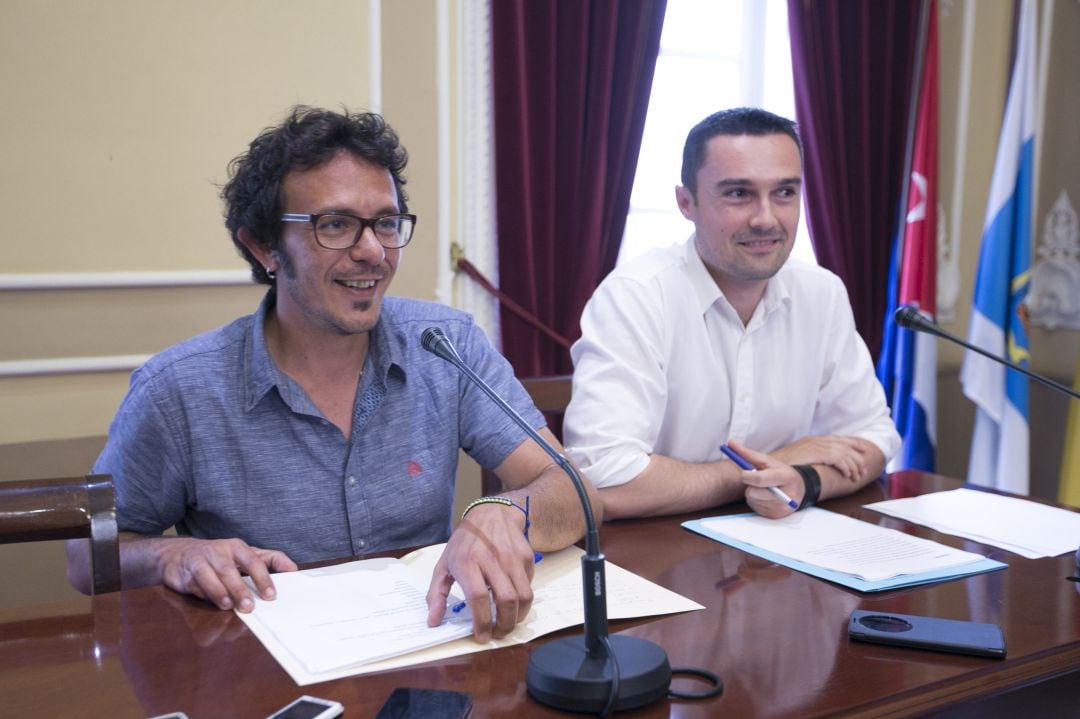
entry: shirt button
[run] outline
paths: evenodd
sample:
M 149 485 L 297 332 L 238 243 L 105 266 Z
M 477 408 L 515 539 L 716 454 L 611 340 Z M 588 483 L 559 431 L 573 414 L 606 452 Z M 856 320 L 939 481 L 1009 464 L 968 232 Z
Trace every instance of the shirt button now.
M 362 549 L 366 547 L 367 545 L 366 540 L 365 540 L 361 538 L 357 542 L 357 546 Z
M 347 481 L 350 487 L 355 487 L 357 483 L 357 479 L 353 476 L 349 476 Z

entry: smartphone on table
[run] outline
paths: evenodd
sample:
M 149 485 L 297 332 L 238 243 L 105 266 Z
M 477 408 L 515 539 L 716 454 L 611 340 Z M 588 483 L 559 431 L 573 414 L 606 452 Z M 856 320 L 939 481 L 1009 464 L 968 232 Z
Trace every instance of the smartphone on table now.
M 342 715 L 344 708 L 342 704 L 335 701 L 304 695 L 270 715 L 267 719 L 331 719 Z
M 855 610 L 850 617 L 848 628 L 849 639 L 857 641 L 1004 659 L 1006 653 L 1003 633 L 998 625 L 979 622 L 866 610 Z
M 399 687 L 394 690 L 376 715 L 375 719 L 463 719 L 469 715 L 472 705 L 471 695 L 462 692 L 442 690 L 407 688 Z

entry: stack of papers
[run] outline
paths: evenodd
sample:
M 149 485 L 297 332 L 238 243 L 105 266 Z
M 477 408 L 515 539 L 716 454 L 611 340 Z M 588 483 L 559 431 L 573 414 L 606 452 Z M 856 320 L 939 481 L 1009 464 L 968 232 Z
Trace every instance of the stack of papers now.
M 1007 565 L 981 556 L 819 508 L 814 507 L 777 519 L 769 519 L 753 513 L 710 518 L 685 522 L 683 526 L 718 541 L 785 566 L 862 591 L 869 592 L 933 582 L 999 569 Z
M 257 626 L 272 635 L 273 645 L 285 648 L 307 673 L 314 675 L 354 664 L 364 664 L 471 635 L 471 612 L 447 612 L 444 623 L 431 629 L 427 625 L 426 590 L 408 564 L 392 558 L 368 559 L 361 568 L 353 563 L 300 572 L 276 574 L 273 579 L 281 601 L 258 601 L 253 614 L 239 614 L 253 629 Z
M 478 651 L 524 643 L 542 635 L 583 623 L 582 577 L 580 559 L 584 551 L 574 546 L 544 556 L 533 577 L 534 603 L 528 616 L 506 637 L 479 645 L 472 637 L 471 616 L 468 608 L 458 614 L 448 610 L 440 627 L 428 628 L 426 594 L 433 569 L 446 545 L 435 545 L 415 551 L 400 559 L 370 559 L 273 576 L 278 599 L 269 602 L 257 598 L 253 612 L 239 616 L 298 685 L 302 685 L 457 656 Z M 700 609 L 705 607 L 612 564 L 605 563 L 608 617 L 614 619 L 650 616 Z M 449 604 L 453 605 L 459 600 L 452 595 Z
M 931 528 L 943 533 L 970 539 L 1030 558 L 1050 557 L 1076 551 L 1080 543 L 1080 513 L 1019 498 L 962 488 L 908 498 L 883 501 L 867 505 L 866 508 Z

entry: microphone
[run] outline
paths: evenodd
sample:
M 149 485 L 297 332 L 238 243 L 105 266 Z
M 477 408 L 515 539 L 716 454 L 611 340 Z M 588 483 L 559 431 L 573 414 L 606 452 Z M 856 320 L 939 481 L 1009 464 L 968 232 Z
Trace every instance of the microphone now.
M 911 305 L 902 305 L 895 310 L 894 319 L 899 326 L 917 331 L 922 331 L 941 336 L 944 332 L 935 323 L 923 316 L 915 306 Z
M 582 505 L 586 526 L 585 553 L 581 558 L 584 602 L 584 636 L 556 639 L 536 648 L 531 652 L 526 678 L 527 689 L 536 700 L 559 709 L 581 712 L 598 712 L 605 716 L 612 710 L 623 710 L 643 706 L 667 695 L 672 673 L 665 651 L 654 643 L 634 636 L 608 636 L 604 556 L 600 551 L 598 534 L 589 498 L 582 480 L 570 462 L 529 425 L 520 415 L 464 362 L 441 328 L 429 327 L 421 334 L 421 344 L 424 349 L 454 365 L 482 391 L 555 461 L 571 480 Z
M 1080 394 L 1073 390 L 1050 379 L 969 343 L 945 331 L 932 321 L 921 314 L 916 307 L 909 305 L 901 305 L 894 314 L 894 321 L 901 327 L 938 336 L 1024 374 L 1047 386 L 1051 387 L 1076 399 L 1080 399 Z

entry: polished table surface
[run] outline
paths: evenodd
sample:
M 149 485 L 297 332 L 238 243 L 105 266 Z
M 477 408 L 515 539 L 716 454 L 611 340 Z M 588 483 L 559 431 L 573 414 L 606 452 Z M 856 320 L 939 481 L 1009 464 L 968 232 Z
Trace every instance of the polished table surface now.
M 824 503 L 826 508 L 954 546 L 973 550 L 1009 564 L 1007 569 L 957 580 L 870 594 L 856 592 L 768 562 L 679 527 L 681 520 L 746 510 L 741 505 L 694 515 L 604 524 L 600 541 L 608 560 L 704 604 L 706 610 L 656 618 L 611 622 L 610 631 L 648 638 L 664 647 L 672 665 L 701 666 L 719 674 L 726 684 L 723 694 L 706 702 L 666 700 L 618 716 L 631 717 L 992 716 L 1010 716 L 1023 706 L 1026 718 L 1061 715 L 1052 703 L 1080 698 L 1080 592 L 1066 577 L 1074 572 L 1072 554 L 1034 561 L 862 509 L 865 503 L 960 486 L 954 479 L 905 471 L 871 485 L 851 497 Z M 395 686 L 445 688 L 471 692 L 475 717 L 567 716 L 538 704 L 527 695 L 523 679 L 530 651 L 551 636 L 526 644 L 393 671 L 298 687 L 238 618 L 195 599 L 156 587 L 101 595 L 96 598 L 0 611 L 0 716 L 143 717 L 183 710 L 191 719 L 263 717 L 304 693 L 342 701 L 347 718 L 372 717 Z M 1008 657 L 998 660 L 855 643 L 846 638 L 846 623 L 855 608 L 997 623 L 1004 629 Z M 688 679 L 674 680 L 680 689 L 702 688 Z M 551 637 L 581 633 L 580 626 Z

